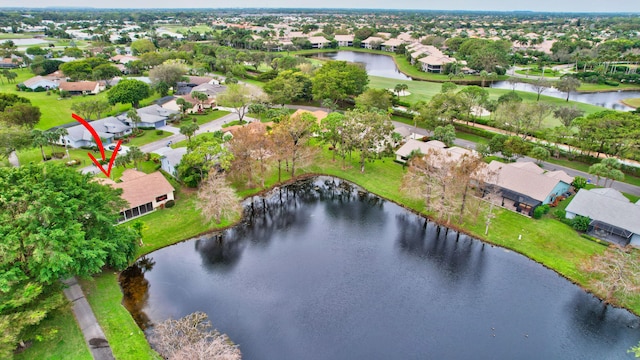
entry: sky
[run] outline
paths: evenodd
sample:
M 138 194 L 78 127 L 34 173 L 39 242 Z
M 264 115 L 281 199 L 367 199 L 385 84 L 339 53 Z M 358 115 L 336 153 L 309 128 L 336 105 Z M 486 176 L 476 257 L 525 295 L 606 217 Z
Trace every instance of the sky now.
M 443 1 L 423 0 L 318 0 L 255 0 L 231 1 L 213 0 L 197 1 L 155 0 L 96 0 L 92 1 L 82 0 L 30 0 L 26 2 L 18 2 L 14 0 L 0 0 L 0 7 L 8 7 L 25 6 L 37 8 L 48 7 L 84 7 L 107 8 L 251 8 L 289 8 L 293 7 L 304 8 L 335 8 L 400 9 L 443 10 L 473 10 L 506 11 L 522 10 L 552 12 L 628 12 L 640 13 L 640 0 L 611 0 L 607 1 L 569 0 L 450 0 Z

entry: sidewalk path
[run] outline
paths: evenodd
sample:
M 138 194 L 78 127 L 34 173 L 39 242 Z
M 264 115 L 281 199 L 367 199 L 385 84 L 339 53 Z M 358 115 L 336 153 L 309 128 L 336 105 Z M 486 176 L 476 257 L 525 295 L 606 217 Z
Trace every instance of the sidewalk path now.
M 75 277 L 62 281 L 68 287 L 64 289 L 64 293 L 67 298 L 72 304 L 72 310 L 94 359 L 97 360 L 115 360 L 111 349 L 102 329 L 99 324 Z

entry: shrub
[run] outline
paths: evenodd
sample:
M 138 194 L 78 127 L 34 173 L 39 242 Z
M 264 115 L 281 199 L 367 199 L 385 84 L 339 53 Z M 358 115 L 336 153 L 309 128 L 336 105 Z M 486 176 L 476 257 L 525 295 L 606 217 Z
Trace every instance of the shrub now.
M 169 200 L 165 203 L 165 207 L 168 208 L 170 208 L 174 206 L 175 205 L 175 201 L 173 200 Z
M 533 212 L 533 218 L 536 219 L 540 219 L 545 213 L 544 205 L 543 205 L 535 208 Z
M 566 217 L 566 211 L 562 209 L 555 209 L 553 213 L 553 215 L 556 219 L 561 220 L 565 219 Z
M 61 90 L 59 94 L 61 98 L 67 98 L 71 97 L 71 95 L 68 91 L 64 90 Z
M 156 129 L 156 135 L 162 135 L 164 134 L 164 130 L 162 130 L 158 129 L 157 131 Z
M 572 183 L 572 184 L 576 190 L 582 189 L 582 188 L 586 187 L 587 183 L 587 181 L 584 177 L 578 176 L 577 175 Z
M 572 221 L 572 226 L 575 230 L 583 232 L 587 232 L 591 219 L 588 217 L 577 215 Z

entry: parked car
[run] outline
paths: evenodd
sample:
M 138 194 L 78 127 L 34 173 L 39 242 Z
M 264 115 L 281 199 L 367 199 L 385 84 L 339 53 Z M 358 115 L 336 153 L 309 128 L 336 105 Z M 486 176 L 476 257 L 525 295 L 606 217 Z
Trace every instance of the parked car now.
M 121 145 L 118 151 L 119 154 L 127 154 L 129 151 L 129 147 L 122 145 Z M 114 151 L 116 146 L 116 144 L 110 144 L 107 146 L 107 150 Z

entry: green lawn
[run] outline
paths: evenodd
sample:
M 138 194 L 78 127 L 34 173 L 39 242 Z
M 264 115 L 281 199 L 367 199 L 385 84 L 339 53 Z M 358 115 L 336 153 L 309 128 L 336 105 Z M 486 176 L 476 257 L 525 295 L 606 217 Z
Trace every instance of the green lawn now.
M 412 103 L 422 100 L 428 102 L 432 97 L 440 92 L 442 84 L 438 83 L 423 81 L 418 81 L 400 80 L 373 76 L 369 76 L 369 87 L 373 88 L 392 89 L 398 84 L 405 84 L 409 86 L 408 91 L 412 94 L 402 97 L 401 100 Z M 586 115 L 596 112 L 605 110 L 605 108 L 593 105 L 571 101 L 567 102 L 563 99 L 543 95 L 540 96 L 540 101 L 557 106 L 574 106 L 585 111 Z M 489 98 L 496 100 L 502 95 L 513 90 L 508 89 L 486 88 L 489 93 Z M 521 91 L 515 91 L 522 97 L 524 101 L 531 102 L 535 102 L 538 94 Z M 543 122 L 545 127 L 553 127 L 561 125 L 560 121 L 553 116 L 549 116 Z M 461 90 L 463 86 L 457 88 Z
M 640 98 L 627 98 L 629 99 L 625 99 L 622 101 L 625 105 L 636 108 L 640 107 Z
M 38 147 L 34 148 L 20 150 L 17 154 L 19 160 L 21 164 L 38 163 L 43 161 L 40 149 L 41 148 Z M 81 162 L 81 166 L 86 166 L 92 163 L 87 154 L 90 150 L 68 148 L 72 160 L 77 160 Z M 56 145 L 54 148 L 54 153 L 65 153 L 65 147 Z M 44 146 L 43 148 L 46 156 L 50 156 L 52 151 L 50 146 Z M 66 156 L 62 159 L 57 159 L 55 158 L 48 161 L 59 162 L 65 162 L 69 161 Z M 99 152 L 97 156 L 99 157 Z
M 121 303 L 123 296 L 119 286 L 117 273 L 110 271 L 104 271 L 103 273 L 90 279 L 80 280 L 83 291 L 95 314 L 108 340 L 116 360 L 161 359 L 157 353 L 151 349 L 143 333 L 134 321 L 130 314 Z M 76 359 L 71 356 L 67 359 Z
M 157 141 L 170 136 L 174 134 L 168 131 L 163 131 L 163 134 L 158 134 L 156 130 L 142 130 L 144 134 L 140 135 L 136 135 L 136 137 L 129 137 L 127 142 L 123 144 L 129 147 L 134 146 L 140 147 L 140 146 Z
M 518 74 L 522 75 L 526 75 L 534 77 L 539 77 L 543 75 L 543 72 L 537 67 L 528 67 L 530 68 L 514 71 Z M 547 78 L 556 78 L 562 75 L 562 73 L 558 71 L 555 71 L 549 68 L 545 68 L 544 71 L 544 77 Z
M 48 96 L 46 92 L 22 92 L 16 90 L 16 85 L 34 76 L 29 69 L 23 68 L 24 69 L 11 70 L 18 74 L 14 83 L 9 84 L 5 81 L 0 86 L 0 92 L 11 93 L 18 95 L 31 100 L 32 104 L 39 107 L 41 112 L 41 120 L 36 126 L 37 129 L 46 130 L 54 126 L 69 123 L 75 120 L 71 117 L 71 105 L 76 102 L 81 102 L 85 100 L 89 97 L 102 99 L 106 100 L 106 91 L 96 95 L 78 96 L 64 99 L 52 92 Z M 117 104 L 110 112 L 102 115 L 104 116 L 117 114 L 125 111 L 131 108 L 131 104 Z M 159 94 L 155 94 L 141 102 L 141 106 L 149 105 L 152 101 L 159 98 Z
M 213 110 L 215 111 L 210 111 L 205 114 L 190 114 L 191 118 L 195 118 L 198 125 L 201 125 L 218 119 L 227 115 L 231 113 L 232 112 L 221 110 Z M 179 124 L 176 124 L 176 127 L 179 127 Z
M 41 333 L 47 333 L 51 330 L 55 330 L 51 337 L 42 341 L 34 341 L 28 349 L 21 353 L 14 356 L 15 360 L 28 360 L 32 359 L 53 360 L 75 359 L 82 360 L 89 360 L 93 359 L 89 349 L 86 344 L 71 309 L 71 303 L 68 304 L 50 313 L 39 325 L 37 329 Z
M 640 85 L 636 84 L 621 84 L 618 86 L 612 86 L 604 84 L 599 84 L 583 83 L 578 89 L 578 91 L 583 92 L 592 92 L 613 91 L 617 91 L 634 90 L 636 91 L 640 90 Z

